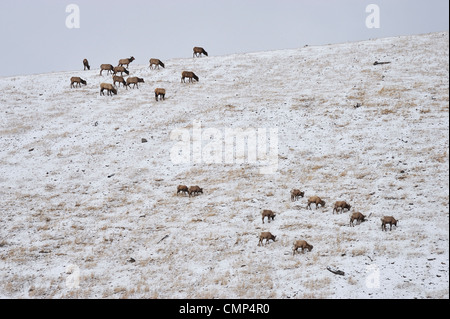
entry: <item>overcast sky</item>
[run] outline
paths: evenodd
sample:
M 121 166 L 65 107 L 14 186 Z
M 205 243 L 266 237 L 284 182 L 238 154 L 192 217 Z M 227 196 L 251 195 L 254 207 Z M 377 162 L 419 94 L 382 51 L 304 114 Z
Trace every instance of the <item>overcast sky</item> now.
M 28 0 L 0 0 L 0 53 L 1 61 L 0 76 L 42 73 L 82 69 L 82 58 L 88 58 L 93 69 L 98 69 L 101 63 L 117 64 L 118 59 L 133 55 L 136 59 L 135 64 L 147 64 L 150 58 L 168 59 L 182 57 L 192 57 L 192 46 L 202 46 L 212 55 L 221 55 L 302 47 L 306 44 L 317 45 L 354 41 L 393 36 L 448 31 L 449 21 L 449 0 L 224 0 Z M 365 12 L 368 4 L 376 4 L 379 9 L 379 28 L 367 28 L 366 18 L 375 12 Z M 76 4 L 79 9 L 79 28 L 68 28 L 65 20 L 76 12 L 65 12 L 68 4 Z

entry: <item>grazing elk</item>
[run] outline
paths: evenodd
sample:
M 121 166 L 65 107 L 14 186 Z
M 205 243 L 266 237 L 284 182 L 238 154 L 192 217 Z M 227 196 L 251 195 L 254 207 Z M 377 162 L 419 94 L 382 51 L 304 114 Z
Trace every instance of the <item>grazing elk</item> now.
M 334 212 L 339 213 L 344 211 L 344 209 L 350 210 L 351 206 L 350 204 L 349 204 L 345 201 L 336 201 L 334 205 L 333 212 L 334 215 Z
M 158 101 L 158 97 L 160 97 L 160 99 L 165 100 L 165 98 L 166 90 L 162 88 L 156 88 L 155 91 L 155 97 L 156 101 Z
M 164 68 L 165 68 L 165 66 L 163 62 L 162 62 L 158 59 L 151 58 L 149 61 L 150 65 L 150 69 L 153 69 L 153 65 L 155 65 L 155 69 L 158 68 L 158 70 L 160 66 Z
M 355 225 L 353 223 L 356 219 L 357 224 L 359 224 L 364 221 L 365 221 L 366 216 L 359 212 L 356 212 L 352 214 L 350 218 L 350 225 L 351 227 Z
M 123 84 L 124 87 L 127 85 L 123 77 L 121 76 L 113 76 L 113 82 L 114 86 L 116 86 L 116 82 L 119 82 L 119 87 L 121 83 L 122 84 Z
M 385 217 L 381 218 L 382 225 L 381 226 L 382 231 L 386 231 L 386 225 L 389 224 L 390 226 L 390 230 L 392 230 L 392 225 L 396 226 L 397 227 L 398 220 L 397 220 L 392 216 L 383 216 Z
M 291 201 L 295 201 L 299 199 L 301 197 L 303 198 L 304 196 L 304 192 L 299 190 L 300 189 L 293 189 L 293 191 L 292 189 L 290 193 L 291 195 Z
M 107 90 L 107 95 L 113 95 L 111 94 L 117 95 L 117 91 L 115 87 L 111 84 L 107 83 L 101 83 L 100 86 L 100 95 L 105 95 L 104 92 L 104 90 Z
M 122 77 L 124 72 L 126 74 L 129 75 L 129 71 L 124 67 L 122 66 L 118 66 L 113 68 L 113 74 L 115 75 L 120 72 L 121 74 Z
M 132 55 L 130 58 L 124 59 L 120 59 L 118 65 L 118 66 L 122 66 L 126 65 L 127 69 L 128 68 L 130 63 L 134 61 L 135 59 Z
M 309 198 L 308 201 L 306 208 L 312 209 L 311 208 L 311 204 L 315 203 L 314 204 L 316 205 L 316 210 L 320 204 L 323 208 L 325 205 L 325 201 L 323 201 L 320 197 L 316 196 L 313 196 Z
M 100 69 L 100 75 L 102 75 L 102 73 L 104 70 L 107 71 L 107 74 L 111 73 L 110 72 L 114 74 L 114 69 L 113 65 L 109 64 L 102 64 L 100 67 L 101 71 Z
M 196 80 L 198 83 L 199 79 L 198 76 L 196 76 L 193 72 L 187 71 L 183 71 L 182 73 L 181 82 L 184 82 L 185 84 L 185 78 L 189 78 L 189 82 L 193 82 L 193 80 Z
M 189 197 L 198 195 L 200 193 L 204 194 L 203 193 L 203 188 L 201 188 L 198 186 L 192 186 L 190 187 L 189 187 L 188 191 Z
M 188 187 L 185 185 L 178 185 L 177 188 L 177 196 L 179 192 L 180 194 L 180 192 L 186 194 L 187 196 L 188 192 Z
M 264 225 L 264 221 L 265 217 L 267 217 L 269 224 L 270 222 L 271 218 L 273 222 L 275 215 L 276 217 L 276 213 L 271 210 L 263 210 L 262 213 L 262 222 Z
M 88 60 L 86 59 L 83 60 L 84 70 L 88 69 L 89 70 L 90 70 L 90 66 Z
M 313 249 L 313 245 L 308 244 L 305 240 L 296 240 L 294 243 L 293 251 L 293 255 L 294 255 L 296 251 L 297 253 L 299 248 L 303 249 L 302 250 L 302 252 L 303 254 L 305 249 L 307 249 L 309 251 L 311 251 Z
M 145 83 L 143 78 L 134 77 L 130 77 L 128 78 L 127 78 L 126 82 L 127 90 L 129 86 L 130 87 L 131 84 L 133 84 L 133 87 L 134 89 L 136 85 L 139 90 L 138 82 L 139 83 Z
M 71 88 L 77 87 L 77 86 L 81 87 L 81 84 L 86 85 L 87 85 L 87 82 L 79 77 L 71 77 Z
M 263 242 L 264 238 L 266 241 L 265 245 L 266 244 L 267 244 L 269 240 L 273 240 L 275 243 L 276 238 L 277 237 L 269 232 L 261 232 L 259 239 L 258 247 L 259 246 L 264 243 Z
M 194 47 L 193 50 L 193 57 L 200 57 L 203 53 L 206 56 L 208 56 L 208 53 L 201 47 Z

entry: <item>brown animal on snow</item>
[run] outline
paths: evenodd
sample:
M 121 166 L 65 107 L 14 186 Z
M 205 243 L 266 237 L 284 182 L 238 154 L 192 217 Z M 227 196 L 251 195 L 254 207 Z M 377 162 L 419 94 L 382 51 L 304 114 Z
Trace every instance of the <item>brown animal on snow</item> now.
M 177 190 L 177 196 L 181 191 L 181 193 L 188 194 L 188 187 L 185 185 L 178 185 Z
M 187 71 L 183 71 L 182 73 L 181 82 L 184 82 L 185 84 L 185 78 L 189 78 L 189 82 L 193 82 L 193 80 L 196 80 L 198 83 L 199 79 L 198 76 L 196 76 L 193 72 Z
M 116 74 L 120 72 L 121 74 L 122 77 L 124 72 L 125 73 L 128 75 L 129 75 L 129 71 L 124 67 L 122 66 L 118 66 L 113 68 L 113 73 Z
M 150 69 L 153 69 L 153 65 L 155 65 L 155 69 L 158 68 L 158 70 L 160 66 L 164 68 L 165 68 L 165 66 L 163 62 L 162 62 L 158 59 L 151 58 L 149 61 L 150 63 Z
M 109 64 L 102 64 L 100 67 L 101 71 L 100 69 L 100 75 L 102 75 L 102 73 L 104 70 L 108 71 L 107 74 L 112 73 L 114 73 L 114 69 L 113 65 Z
M 357 222 L 357 224 L 359 224 L 364 221 L 365 221 L 366 216 L 359 212 L 356 212 L 352 214 L 350 218 L 350 226 L 354 226 L 353 222 L 356 220 Z
M 129 86 L 130 87 L 131 84 L 133 84 L 133 88 L 137 87 L 139 89 L 138 83 L 145 83 L 144 79 L 142 78 L 134 77 L 130 77 L 128 78 L 127 78 L 126 82 L 127 90 Z
M 126 65 L 127 69 L 128 68 L 130 63 L 134 61 L 135 59 L 132 55 L 130 58 L 124 59 L 120 59 L 118 65 L 118 66 L 122 66 Z
M 263 210 L 262 213 L 262 221 L 264 225 L 264 221 L 265 217 L 267 217 L 269 224 L 271 219 L 274 220 L 274 218 L 276 215 L 276 213 L 271 210 Z
M 117 91 L 115 87 L 111 84 L 107 83 L 101 83 L 100 86 L 100 95 L 104 95 L 104 90 L 107 90 L 107 95 L 111 95 L 113 94 L 117 95 Z
M 323 201 L 320 197 L 316 196 L 313 196 L 308 199 L 307 208 L 311 209 L 311 204 L 315 203 L 314 204 L 316 205 L 316 209 L 317 209 L 319 204 L 320 205 L 323 207 L 325 206 L 325 201 Z
M 336 201 L 334 205 L 333 212 L 334 215 L 334 212 L 339 213 L 344 211 L 344 209 L 350 210 L 351 206 L 350 204 L 349 204 L 345 201 Z
M 198 186 L 192 186 L 190 187 L 189 187 L 188 191 L 189 197 L 198 195 L 200 193 L 204 194 L 203 193 L 203 188 L 201 188 Z
M 130 77 L 126 79 L 127 90 L 129 86 L 130 87 L 131 84 L 133 84 L 133 88 L 137 86 L 138 90 L 139 88 L 138 83 L 145 83 L 144 79 L 143 78 L 135 77 Z
M 290 193 L 291 195 L 291 201 L 295 201 L 299 199 L 301 196 L 303 199 L 304 195 L 304 192 L 303 192 L 298 189 L 293 189 L 293 191 L 292 189 Z
M 86 59 L 83 60 L 84 70 L 88 69 L 89 70 L 90 70 L 90 66 L 88 60 Z
M 313 249 L 313 245 L 308 244 L 305 240 L 298 240 L 294 242 L 293 253 L 294 256 L 295 252 L 298 252 L 299 247 L 300 248 L 302 249 L 302 253 L 304 253 L 305 248 L 306 249 L 309 251 L 311 251 Z
M 156 101 L 158 101 L 158 97 L 160 97 L 160 99 L 165 100 L 165 98 L 166 90 L 162 88 L 156 88 L 155 91 L 155 97 Z
M 116 82 L 119 82 L 119 87 L 121 83 L 122 85 L 123 83 L 124 88 L 126 85 L 126 83 L 123 77 L 121 76 L 113 76 L 113 82 L 114 86 L 116 86 Z
M 265 245 L 266 244 L 267 244 L 269 240 L 273 240 L 275 243 L 276 238 L 277 237 L 269 232 L 261 232 L 259 239 L 258 247 L 259 246 L 263 243 L 264 238 L 266 241 Z
M 206 56 L 208 56 L 208 53 L 201 47 L 194 47 L 193 50 L 193 57 L 200 57 L 203 53 Z
M 81 87 L 81 84 L 86 85 L 87 85 L 87 82 L 79 77 L 71 77 L 71 88 L 77 87 L 77 86 Z
M 386 225 L 389 224 L 390 226 L 390 230 L 392 230 L 392 225 L 396 226 L 397 227 L 398 220 L 397 220 L 392 216 L 383 216 L 385 217 L 381 218 L 382 225 L 381 226 L 382 230 L 386 231 Z

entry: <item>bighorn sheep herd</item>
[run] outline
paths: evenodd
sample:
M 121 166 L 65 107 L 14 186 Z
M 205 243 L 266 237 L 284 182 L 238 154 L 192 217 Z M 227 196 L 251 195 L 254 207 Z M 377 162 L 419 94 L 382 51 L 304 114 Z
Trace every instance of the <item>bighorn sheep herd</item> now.
M 177 196 L 181 193 L 190 197 L 192 197 L 203 193 L 203 189 L 198 186 L 193 186 L 189 187 L 185 185 L 177 185 Z M 313 245 L 309 244 L 306 240 L 302 239 L 300 240 L 295 240 L 293 247 L 293 256 L 300 248 L 303 254 L 306 251 L 312 252 Z M 269 231 L 262 231 L 259 236 L 258 246 L 265 246 L 271 241 L 276 242 L 276 235 L 275 235 Z M 349 227 L 353 227 L 361 223 L 367 221 L 371 214 L 368 217 L 360 212 L 353 212 L 350 217 Z M 341 213 L 345 210 L 350 211 L 352 207 L 347 201 L 336 201 L 333 207 L 332 213 Z M 268 209 L 263 209 L 260 214 L 263 225 L 266 219 L 269 224 L 274 221 L 277 214 L 275 211 Z M 325 208 L 325 201 L 317 196 L 312 196 L 308 198 L 306 209 L 311 210 L 310 204 L 316 204 L 316 210 L 320 206 Z M 386 232 L 386 225 L 390 225 L 390 230 L 392 230 L 392 225 L 397 226 L 398 220 L 391 216 L 385 216 L 381 218 L 382 224 L 382 230 Z M 298 189 L 292 189 L 290 192 L 290 200 L 295 201 L 304 196 L 305 192 Z

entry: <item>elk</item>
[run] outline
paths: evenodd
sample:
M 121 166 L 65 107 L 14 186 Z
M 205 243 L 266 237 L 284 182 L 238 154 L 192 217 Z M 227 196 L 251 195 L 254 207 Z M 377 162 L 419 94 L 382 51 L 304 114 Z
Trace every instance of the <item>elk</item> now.
M 390 230 L 392 230 L 392 225 L 396 226 L 397 227 L 398 220 L 397 220 L 392 216 L 385 216 L 381 218 L 382 225 L 381 226 L 382 231 L 386 231 L 386 225 L 389 224 L 390 226 Z
M 317 209 L 319 204 L 320 205 L 323 207 L 325 206 L 325 201 L 323 201 L 320 197 L 316 196 L 313 196 L 308 199 L 307 208 L 311 209 L 311 205 L 313 202 L 316 206 L 316 210 Z
M 271 218 L 273 222 L 275 215 L 276 217 L 276 213 L 271 210 L 263 210 L 262 213 L 262 221 L 264 225 L 264 221 L 265 217 L 267 217 L 269 224 L 270 222 Z
M 129 75 L 129 71 L 124 67 L 122 66 L 118 66 L 113 68 L 113 73 L 114 75 L 120 72 L 121 74 L 122 77 L 124 72 L 125 73 L 128 75 Z
M 182 73 L 181 82 L 184 82 L 185 84 L 185 78 L 189 78 L 189 82 L 193 82 L 193 79 L 197 81 L 198 83 L 199 79 L 198 76 L 196 76 L 193 72 L 187 71 L 183 71 Z
M 130 87 L 131 84 L 133 84 L 133 87 L 134 89 L 136 85 L 139 90 L 138 82 L 139 83 L 145 83 L 143 78 L 134 77 L 130 77 L 126 79 L 126 84 L 127 90 L 129 86 Z
M 116 82 L 119 82 L 119 87 L 121 83 L 122 84 L 123 84 L 124 87 L 127 85 L 123 77 L 121 76 L 113 76 L 113 82 L 114 86 L 116 86 Z
M 188 194 L 188 187 L 185 185 L 178 185 L 177 188 L 177 196 L 181 191 L 181 193 Z
M 151 58 L 149 61 L 150 65 L 150 69 L 153 69 L 153 65 L 155 65 L 155 69 L 158 68 L 158 70 L 160 66 L 164 68 L 165 68 L 165 66 L 163 62 L 162 62 L 158 59 Z
M 166 92 L 165 89 L 161 88 L 156 88 L 155 91 L 155 97 L 156 101 L 158 101 L 158 97 L 160 97 L 160 99 L 165 100 L 165 96 Z
M 263 242 L 264 238 L 266 241 L 265 245 L 266 244 L 267 244 L 269 240 L 273 240 L 275 243 L 276 238 L 277 237 L 269 232 L 261 232 L 259 239 L 258 247 L 259 246 L 264 243 Z
M 77 87 L 77 86 L 81 87 L 81 84 L 86 85 L 87 85 L 87 82 L 79 77 L 71 77 L 71 88 Z
M 356 219 L 357 223 L 358 224 L 359 224 L 364 221 L 365 221 L 366 216 L 359 212 L 356 212 L 352 214 L 350 218 L 350 225 L 351 227 L 355 225 L 353 223 Z
M 124 59 L 120 59 L 118 65 L 118 66 L 122 66 L 126 65 L 127 69 L 128 68 L 130 63 L 134 61 L 135 59 L 132 55 L 130 58 Z
M 292 189 L 290 193 L 291 195 L 291 201 L 295 201 L 299 199 L 300 197 L 304 197 L 304 192 L 303 192 L 298 189 L 293 189 L 293 191 Z
M 111 95 L 113 94 L 117 95 L 117 91 L 115 87 L 111 84 L 107 83 L 101 83 L 100 86 L 100 95 L 104 95 L 104 90 L 107 90 L 107 95 Z
M 308 244 L 305 240 L 296 240 L 294 243 L 293 251 L 293 255 L 294 255 L 296 251 L 297 253 L 299 248 L 303 249 L 302 250 L 302 252 L 303 254 L 305 249 L 307 249 L 309 251 L 311 251 L 313 249 L 313 245 Z
M 189 187 L 188 191 L 189 197 L 197 195 L 200 193 L 204 194 L 203 193 L 203 188 L 201 188 L 198 186 L 192 186 L 190 187 Z
M 108 71 L 107 74 L 112 73 L 114 73 L 114 67 L 110 64 L 102 64 L 100 67 L 101 71 L 100 69 L 100 75 L 102 75 L 102 71 L 104 70 Z
M 86 59 L 83 60 L 84 70 L 88 69 L 89 70 L 90 70 L 90 66 L 88 60 Z
M 344 211 L 344 209 L 350 210 L 351 206 L 350 204 L 349 204 L 345 201 L 336 201 L 334 205 L 333 212 L 334 215 L 334 212 L 339 213 L 339 211 L 342 212 Z
M 206 56 L 208 56 L 208 53 L 201 47 L 194 47 L 193 50 L 193 57 L 200 57 L 203 53 Z

